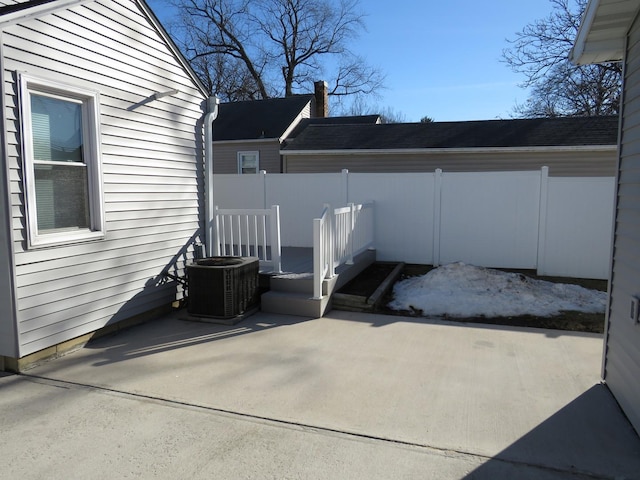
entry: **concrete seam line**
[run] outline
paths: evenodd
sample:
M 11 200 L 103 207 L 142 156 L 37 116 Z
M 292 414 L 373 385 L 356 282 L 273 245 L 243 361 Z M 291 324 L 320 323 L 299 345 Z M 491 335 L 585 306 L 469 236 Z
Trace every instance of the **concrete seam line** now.
M 217 413 L 240 418 L 260 421 L 271 424 L 302 429 L 304 431 L 312 431 L 320 433 L 341 435 L 358 439 L 392 444 L 402 447 L 408 447 L 427 450 L 447 456 L 456 455 L 475 458 L 507 464 L 519 467 L 525 467 L 534 468 L 545 471 L 572 475 L 577 480 L 583 479 L 600 480 L 616 480 L 615 477 L 598 475 L 585 471 L 566 469 L 539 464 L 493 457 L 461 450 L 443 448 L 420 443 L 331 428 L 251 414 L 172 399 L 168 399 L 156 396 L 70 381 L 35 375 L 20 373 L 18 375 L 30 381 L 59 388 L 67 388 L 74 387 L 79 389 L 119 395 L 126 398 L 149 400 L 161 404 Z

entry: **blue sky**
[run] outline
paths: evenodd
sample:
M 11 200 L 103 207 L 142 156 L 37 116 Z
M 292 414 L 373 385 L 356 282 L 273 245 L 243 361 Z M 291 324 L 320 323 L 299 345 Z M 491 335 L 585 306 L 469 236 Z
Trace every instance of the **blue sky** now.
M 378 107 L 390 109 L 403 115 L 405 121 L 417 121 L 425 115 L 439 121 L 475 120 L 510 118 L 513 106 L 526 100 L 527 92 L 517 86 L 524 78 L 512 72 L 501 60 L 501 51 L 509 46 L 506 40 L 515 38 L 515 33 L 534 20 L 546 17 L 552 10 L 549 0 L 495 0 L 488 2 L 473 0 L 449 0 L 445 1 L 423 0 L 361 0 L 361 6 L 366 15 L 367 32 L 351 45 L 352 50 L 363 56 L 370 63 L 386 72 L 386 89 L 382 92 L 382 98 L 370 100 Z M 172 15 L 170 7 L 163 7 L 163 0 L 147 0 L 162 22 Z

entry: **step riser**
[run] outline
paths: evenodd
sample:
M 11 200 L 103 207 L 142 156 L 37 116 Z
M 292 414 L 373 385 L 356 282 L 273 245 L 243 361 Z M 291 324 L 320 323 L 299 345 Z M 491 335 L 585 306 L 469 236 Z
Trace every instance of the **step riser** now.
M 288 315 L 293 315 L 314 318 L 322 317 L 330 308 L 330 299 L 327 295 L 321 299 L 316 299 L 298 294 L 290 294 L 279 292 L 265 292 L 261 298 L 261 310 L 265 312 Z
M 270 281 L 270 290 L 295 293 L 307 293 L 311 295 L 313 294 L 313 279 L 311 278 L 298 279 L 284 278 L 272 277 Z

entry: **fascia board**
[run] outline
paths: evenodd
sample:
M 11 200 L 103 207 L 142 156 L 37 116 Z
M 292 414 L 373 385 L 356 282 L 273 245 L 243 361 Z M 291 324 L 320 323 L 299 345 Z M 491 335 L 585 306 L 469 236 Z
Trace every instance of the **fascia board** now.
M 303 112 L 306 108 L 311 102 L 311 98 L 308 103 L 305 106 L 298 114 L 294 120 L 293 120 L 289 126 L 278 139 L 278 140 L 281 144 L 298 125 L 304 117 L 303 116 Z
M 219 146 L 223 145 L 246 144 L 256 143 L 275 142 L 280 143 L 279 139 L 274 137 L 267 138 L 251 139 L 227 140 L 215 140 L 215 131 L 214 129 L 214 136 L 213 141 L 214 145 L 218 145 Z
M 598 9 L 600 4 L 600 0 L 590 0 L 583 15 L 581 23 L 577 33 L 573 48 L 571 50 L 569 56 L 570 61 L 575 64 L 581 64 L 583 60 L 582 59 L 585 49 L 587 38 L 590 32 Z
M 31 7 L 27 6 L 23 9 L 0 16 L 0 29 L 31 19 L 37 18 L 41 16 L 78 5 L 95 1 L 96 0 L 55 0 L 50 2 L 32 6 Z

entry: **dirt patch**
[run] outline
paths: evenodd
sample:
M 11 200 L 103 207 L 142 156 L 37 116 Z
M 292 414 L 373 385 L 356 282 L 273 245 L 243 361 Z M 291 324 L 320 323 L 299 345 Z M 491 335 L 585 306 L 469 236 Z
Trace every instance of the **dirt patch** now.
M 340 293 L 358 296 L 362 296 L 367 298 L 371 296 L 382 282 L 391 274 L 397 263 L 384 262 L 375 262 L 369 266 L 356 277 L 340 289 Z
M 604 327 L 605 315 L 572 311 L 567 311 L 552 317 L 537 317 L 528 315 L 509 317 L 496 317 L 452 318 L 442 317 L 443 319 L 458 322 L 479 323 L 525 327 L 531 327 L 597 333 L 603 333 Z M 360 275 L 343 287 L 339 292 L 344 294 L 363 297 L 365 302 L 393 270 L 397 264 L 386 262 L 376 262 L 363 271 Z M 504 271 L 516 272 L 537 279 L 559 283 L 577 284 L 586 288 L 607 291 L 607 281 L 599 280 L 539 276 L 529 270 L 511 270 Z M 420 310 L 404 311 L 397 311 L 386 307 L 393 298 L 392 287 L 373 310 L 377 313 L 389 315 L 420 317 L 424 316 Z M 407 264 L 403 268 L 398 281 L 414 276 L 424 275 L 434 268 L 428 265 Z M 340 305 L 334 305 L 334 308 L 340 309 Z

